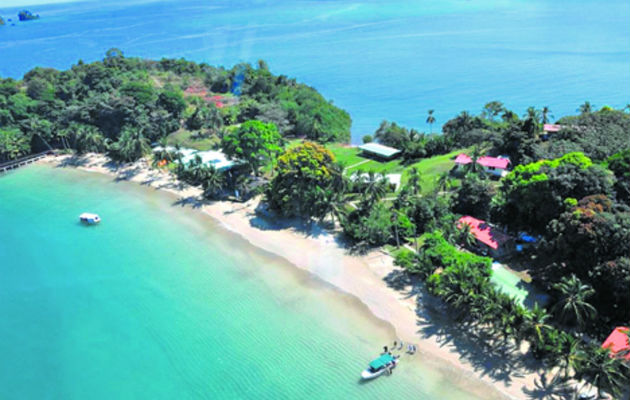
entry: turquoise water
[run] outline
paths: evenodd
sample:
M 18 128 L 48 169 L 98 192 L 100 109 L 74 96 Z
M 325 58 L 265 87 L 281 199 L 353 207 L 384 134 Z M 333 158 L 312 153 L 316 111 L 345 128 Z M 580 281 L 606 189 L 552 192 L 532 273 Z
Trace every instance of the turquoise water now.
M 579 104 L 589 99 L 595 106 L 623 107 L 630 102 L 630 3 L 626 0 L 466 0 L 368 1 L 340 0 L 335 1 L 285 0 L 266 2 L 256 0 L 228 1 L 173 0 L 169 1 L 113 0 L 28 7 L 42 16 L 41 20 L 0 27 L 0 75 L 18 77 L 36 65 L 66 68 L 80 58 L 89 61 L 101 59 L 108 48 L 119 47 L 128 55 L 154 58 L 180 57 L 230 66 L 239 61 L 267 60 L 273 72 L 294 76 L 316 88 L 350 113 L 353 119 L 353 141 L 374 131 L 383 118 L 430 131 L 425 122 L 427 109 L 434 109 L 437 120 L 433 130 L 464 109 L 477 113 L 487 101 L 500 100 L 520 114 L 529 106 L 549 106 L 556 118 L 575 112 Z M 17 8 L 0 7 L 0 16 L 15 16 Z
M 393 376 L 360 385 L 357 378 L 361 370 L 395 334 L 389 326 L 373 318 L 359 302 L 315 280 L 307 274 L 251 246 L 196 211 L 174 205 L 175 198 L 141 186 L 92 173 L 34 165 L 0 177 L 0 399 L 244 398 L 261 399 L 374 399 L 378 398 L 467 399 L 475 397 L 456 388 L 469 383 L 450 371 L 447 377 L 422 358 L 404 360 Z M 86 227 L 76 222 L 79 214 L 86 210 L 99 213 L 104 221 L 97 227 Z

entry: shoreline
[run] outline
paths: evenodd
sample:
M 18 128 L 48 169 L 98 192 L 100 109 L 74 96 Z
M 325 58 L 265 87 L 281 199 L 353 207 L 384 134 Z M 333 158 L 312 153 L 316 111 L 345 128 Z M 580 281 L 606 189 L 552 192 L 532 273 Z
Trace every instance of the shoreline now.
M 417 290 L 417 282 L 410 281 L 400 268 L 394 266 L 392 257 L 379 250 L 373 250 L 364 255 L 349 255 L 346 248 L 336 240 L 336 236 L 314 224 L 312 229 L 306 230 L 289 221 L 271 221 L 261 216 L 257 211 L 260 198 L 255 198 L 243 203 L 220 201 L 202 203 L 199 210 L 231 232 L 238 235 L 254 246 L 284 259 L 297 268 L 308 272 L 337 289 L 355 297 L 364 304 L 375 317 L 391 325 L 400 339 L 407 343 L 416 343 L 421 359 L 441 369 L 454 371 L 474 385 L 478 384 L 504 398 L 517 399 L 528 398 L 526 390 L 535 390 L 538 374 L 529 372 L 523 375 L 507 376 L 492 370 L 502 370 L 506 366 L 484 364 L 492 363 L 492 359 L 475 362 L 463 358 L 461 352 L 472 354 L 483 350 L 475 349 L 474 339 L 455 344 L 456 338 L 450 337 L 449 331 L 457 330 L 457 326 L 441 319 L 441 311 L 434 301 Z M 67 155 L 49 156 L 39 161 L 57 167 L 70 167 L 111 176 L 116 179 L 138 183 L 153 189 L 165 191 L 177 196 L 182 206 L 198 205 L 202 190 L 180 182 L 169 172 L 154 169 L 144 160 L 119 166 L 112 163 L 106 156 L 99 154 L 89 154 L 79 157 Z M 436 333 L 430 335 L 423 331 L 423 326 Z

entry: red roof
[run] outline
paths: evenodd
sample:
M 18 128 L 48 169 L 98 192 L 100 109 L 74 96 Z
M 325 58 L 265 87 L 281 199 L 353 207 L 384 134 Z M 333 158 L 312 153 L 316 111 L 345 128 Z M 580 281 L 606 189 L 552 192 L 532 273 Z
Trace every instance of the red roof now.
M 456 157 L 455 162 L 457 164 L 461 164 L 463 165 L 471 163 L 472 161 L 471 156 L 470 158 L 467 154 L 461 153 Z
M 493 228 L 488 224 L 485 221 L 477 219 L 471 216 L 463 216 L 458 221 L 458 227 L 462 227 L 462 224 L 466 224 L 470 226 L 470 231 L 476 239 L 495 250 L 510 239 L 509 236 Z
M 612 355 L 616 354 L 623 351 L 629 351 L 624 357 L 624 359 L 630 361 L 630 343 L 628 339 L 627 333 L 630 329 L 627 327 L 616 327 L 613 331 L 603 343 L 601 348 L 609 349 Z
M 483 166 L 488 167 L 492 167 L 502 169 L 506 169 L 511 161 L 507 158 L 501 158 L 485 156 L 477 158 L 477 163 Z M 472 162 L 472 158 L 466 154 L 462 153 L 456 157 L 455 162 L 457 164 L 465 165 Z
M 552 124 L 544 124 L 543 126 L 543 130 L 546 132 L 557 132 L 561 130 L 562 129 L 562 125 Z

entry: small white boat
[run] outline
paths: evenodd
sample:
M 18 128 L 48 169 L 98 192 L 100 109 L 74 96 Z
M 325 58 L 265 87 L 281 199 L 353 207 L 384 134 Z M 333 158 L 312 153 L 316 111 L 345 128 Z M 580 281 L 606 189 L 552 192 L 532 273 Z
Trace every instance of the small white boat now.
M 101 219 L 100 218 L 97 214 L 89 213 L 82 213 L 79 217 L 80 221 L 86 224 L 91 225 L 100 223 Z
M 391 372 L 391 370 L 398 364 L 398 359 L 394 357 L 388 353 L 384 353 L 379 357 L 371 362 L 366 370 L 361 373 L 361 379 L 366 380 L 373 379 L 387 372 Z

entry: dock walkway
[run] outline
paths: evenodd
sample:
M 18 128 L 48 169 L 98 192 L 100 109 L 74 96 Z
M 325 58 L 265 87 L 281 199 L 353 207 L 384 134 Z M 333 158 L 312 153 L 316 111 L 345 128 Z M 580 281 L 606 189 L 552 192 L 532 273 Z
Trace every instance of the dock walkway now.
M 43 152 L 35 154 L 30 155 L 19 159 L 9 161 L 4 163 L 0 163 L 0 174 L 4 173 L 9 171 L 32 163 L 41 159 L 47 155 L 51 155 L 54 154 L 54 151 L 48 150 Z

